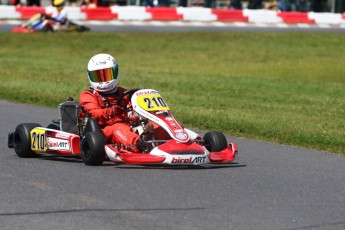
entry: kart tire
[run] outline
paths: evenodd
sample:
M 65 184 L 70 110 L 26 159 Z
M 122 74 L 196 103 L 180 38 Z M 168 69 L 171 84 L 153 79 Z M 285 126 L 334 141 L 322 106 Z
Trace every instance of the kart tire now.
M 82 141 L 81 146 L 82 153 L 81 156 L 83 161 L 85 165 L 90 165 L 94 166 L 101 165 L 105 159 L 105 151 L 104 147 L 106 143 L 106 139 L 103 134 L 104 133 L 98 132 L 88 132 Z
M 83 25 L 77 27 L 77 31 L 80 32 L 90 31 L 90 28 L 89 28 L 85 26 L 81 26 Z
M 48 125 L 47 128 L 49 129 L 60 130 L 60 125 L 58 124 L 52 123 Z
M 218 152 L 224 150 L 227 146 L 228 145 L 227 142 L 225 135 L 223 133 L 216 131 L 210 131 L 205 134 L 203 138 L 204 142 L 204 145 L 207 150 L 211 152 Z
M 44 26 L 41 30 L 41 32 L 54 32 L 52 27 L 48 26 Z
M 14 149 L 17 155 L 22 158 L 30 158 L 39 156 L 39 154 L 37 154 L 31 150 L 31 138 L 30 134 L 31 130 L 32 130 L 37 127 L 41 127 L 41 125 L 36 123 L 24 123 L 19 125 L 15 128 L 13 139 Z

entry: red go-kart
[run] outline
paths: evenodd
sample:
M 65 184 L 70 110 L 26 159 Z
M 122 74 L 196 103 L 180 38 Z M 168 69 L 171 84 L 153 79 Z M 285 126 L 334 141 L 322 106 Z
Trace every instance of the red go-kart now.
M 52 154 L 60 156 L 73 156 L 80 157 L 86 165 L 98 165 L 102 164 L 104 160 L 109 160 L 117 164 L 123 164 L 146 165 L 154 164 L 171 165 L 196 165 L 219 164 L 232 162 L 235 158 L 238 152 L 237 144 L 231 143 L 227 144 L 227 140 L 223 133 L 216 131 L 207 132 L 203 137 L 191 130 L 183 127 L 176 121 L 167 104 L 158 91 L 151 89 L 134 89 L 125 92 L 119 99 L 118 104 L 125 97 L 130 97 L 132 106 L 126 109 L 131 114 L 138 117 L 131 123 L 133 131 L 144 137 L 148 131 L 145 130 L 146 124 L 150 121 L 154 122 L 166 130 L 171 137 L 165 140 L 156 140 L 153 134 L 151 139 L 145 138 L 141 144 L 144 145 L 142 152 L 138 153 L 131 150 L 134 146 L 125 146 L 118 143 L 111 143 L 107 142 L 101 129 L 94 118 L 87 116 L 81 116 L 81 111 L 80 104 L 72 100 L 67 101 L 59 105 L 60 113 L 60 119 L 45 127 L 35 123 L 26 123 L 20 124 L 16 127 L 14 132 L 9 133 L 8 142 L 8 147 L 13 148 L 19 157 L 33 157 L 48 154 Z

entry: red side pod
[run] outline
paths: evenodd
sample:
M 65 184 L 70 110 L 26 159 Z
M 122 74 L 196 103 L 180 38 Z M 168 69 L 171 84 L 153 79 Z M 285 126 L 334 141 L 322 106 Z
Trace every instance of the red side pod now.
M 219 152 L 210 152 L 209 158 L 211 162 L 216 163 L 225 163 L 230 162 L 234 160 L 236 155 L 238 152 L 238 150 L 237 145 L 232 143 L 233 144 L 229 144 L 229 146 L 225 149 Z
M 80 154 L 80 137 L 78 136 L 71 136 L 69 139 L 70 144 L 71 142 L 71 148 L 72 154 Z
M 186 143 L 178 143 L 177 141 L 173 140 L 169 140 L 169 141 L 163 144 L 158 146 L 158 149 L 170 154 L 175 155 L 187 154 L 192 155 L 203 155 L 205 151 L 203 146 L 201 146 L 191 141 L 190 141 Z
M 66 156 L 73 155 L 79 155 L 80 153 L 80 137 L 77 135 L 63 132 L 54 130 L 46 130 L 46 149 L 47 147 L 46 153 L 50 153 L 60 155 Z
M 117 155 L 127 164 L 157 164 L 162 163 L 165 159 L 165 157 L 161 156 L 155 156 L 150 154 L 134 153 L 127 153 L 125 154 L 121 153 Z
M 12 32 L 17 33 L 30 33 L 34 32 L 34 31 L 27 29 L 29 28 L 18 26 L 20 27 L 14 27 L 12 28 Z
M 109 160 L 117 164 L 131 164 L 135 165 L 154 164 L 158 164 L 162 163 L 165 159 L 165 157 L 163 156 L 157 156 L 149 154 L 143 153 L 136 153 L 129 151 L 125 149 L 121 149 L 120 152 L 118 149 L 111 145 L 106 145 L 106 146 L 110 151 L 109 153 L 106 149 L 106 154 Z

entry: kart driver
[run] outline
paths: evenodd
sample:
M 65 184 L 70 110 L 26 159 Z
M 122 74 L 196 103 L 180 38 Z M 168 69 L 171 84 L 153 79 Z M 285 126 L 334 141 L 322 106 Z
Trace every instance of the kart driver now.
M 67 21 L 67 12 L 64 8 L 65 2 L 65 0 L 53 0 L 53 5 L 56 9 L 57 10 L 53 12 L 52 16 L 51 16 L 54 21 L 60 25 L 60 26 L 65 24 Z
M 65 0 L 53 0 L 51 4 L 55 7 L 53 8 L 49 8 L 47 14 L 43 13 L 42 15 L 41 13 L 41 21 L 48 20 L 52 20 L 54 23 L 54 30 L 58 30 L 62 28 L 67 22 L 67 12 L 64 8 L 65 2 Z M 40 28 L 35 28 L 38 29 L 42 29 Z
M 114 57 L 108 54 L 97 54 L 90 59 L 88 63 L 87 70 L 88 78 L 91 86 L 90 89 L 82 91 L 80 95 L 80 103 L 84 112 L 88 112 L 91 116 L 97 120 L 108 142 L 115 143 L 120 143 L 126 146 L 132 146 L 132 151 L 137 152 L 141 152 L 145 149 L 143 141 L 152 138 L 153 133 L 155 133 L 155 138 L 164 139 L 170 139 L 166 131 L 153 122 L 148 123 L 145 128 L 146 133 L 151 133 L 151 137 L 147 137 L 150 135 L 144 135 L 141 137 L 138 133 L 133 132 L 129 122 L 128 113 L 126 108 L 131 105 L 130 99 L 128 97 L 124 97 L 120 105 L 116 104 L 117 101 L 120 95 L 127 90 L 118 86 L 119 80 L 119 67 Z

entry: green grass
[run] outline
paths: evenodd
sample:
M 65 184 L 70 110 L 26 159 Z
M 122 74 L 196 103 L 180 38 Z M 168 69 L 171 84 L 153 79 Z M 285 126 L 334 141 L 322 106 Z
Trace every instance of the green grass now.
M 159 90 L 171 108 L 176 118 L 186 126 L 206 130 L 218 130 L 234 136 L 246 137 L 345 154 L 345 34 L 311 33 L 92 33 L 79 34 L 0 34 L 0 63 L 1 75 L 0 98 L 8 100 L 54 107 L 71 96 L 78 99 L 79 92 L 89 86 L 86 74 L 86 68 L 89 58 L 95 54 L 102 52 L 110 53 L 116 57 L 120 65 L 121 85 L 128 88 L 153 88 Z

